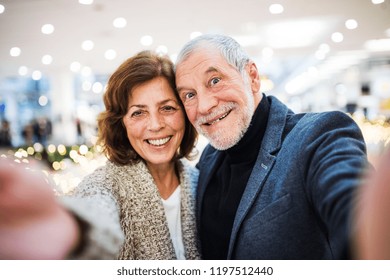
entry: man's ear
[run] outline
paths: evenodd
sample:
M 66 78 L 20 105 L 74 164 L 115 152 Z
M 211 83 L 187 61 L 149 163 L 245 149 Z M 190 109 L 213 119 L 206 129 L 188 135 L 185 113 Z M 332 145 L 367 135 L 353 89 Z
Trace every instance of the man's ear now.
M 250 80 L 250 82 L 251 88 L 253 93 L 258 93 L 260 89 L 260 84 L 261 86 L 259 73 L 256 65 L 254 62 L 250 61 L 247 65 L 247 69 Z

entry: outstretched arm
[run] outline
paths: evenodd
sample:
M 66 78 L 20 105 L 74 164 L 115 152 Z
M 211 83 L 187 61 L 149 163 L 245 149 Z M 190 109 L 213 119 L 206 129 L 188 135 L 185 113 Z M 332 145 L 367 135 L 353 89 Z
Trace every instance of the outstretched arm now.
M 77 222 L 73 216 L 58 203 L 52 188 L 43 176 L 33 171 L 25 169 L 22 164 L 18 164 L 5 159 L 0 159 L 0 259 L 61 259 L 66 258 L 77 245 L 79 241 L 79 231 Z

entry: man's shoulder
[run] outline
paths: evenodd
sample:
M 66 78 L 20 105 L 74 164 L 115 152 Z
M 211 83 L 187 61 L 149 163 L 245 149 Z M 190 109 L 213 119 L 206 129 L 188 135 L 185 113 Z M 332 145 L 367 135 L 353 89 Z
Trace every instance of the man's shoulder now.
M 299 119 L 299 123 L 300 122 L 307 127 L 314 129 L 314 130 L 319 129 L 331 130 L 343 127 L 349 127 L 359 129 L 358 126 L 352 117 L 346 113 L 341 111 L 325 111 L 327 112 L 310 113 L 306 113 L 303 117 Z
M 207 166 L 211 159 L 212 161 L 217 154 L 221 152 L 219 151 L 209 144 L 204 148 L 204 149 L 196 166 L 199 169 L 203 167 L 203 166 Z

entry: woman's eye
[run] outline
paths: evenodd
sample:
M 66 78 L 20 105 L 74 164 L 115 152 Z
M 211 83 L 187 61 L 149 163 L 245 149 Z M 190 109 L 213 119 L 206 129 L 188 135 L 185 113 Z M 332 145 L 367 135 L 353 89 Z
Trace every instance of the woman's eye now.
M 130 116 L 133 117 L 138 117 L 142 115 L 144 113 L 141 111 L 134 111 L 133 114 L 132 112 Z
M 212 78 L 210 81 L 211 86 L 213 86 L 218 83 L 221 79 L 219 78 Z
M 172 112 L 170 111 L 174 111 L 177 109 L 175 107 L 171 106 L 165 106 L 161 109 L 163 109 L 163 111 Z

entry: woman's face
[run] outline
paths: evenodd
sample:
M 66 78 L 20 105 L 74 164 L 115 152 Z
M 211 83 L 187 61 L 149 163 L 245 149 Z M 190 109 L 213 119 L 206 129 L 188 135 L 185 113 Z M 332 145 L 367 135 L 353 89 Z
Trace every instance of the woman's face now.
M 181 143 L 185 130 L 185 122 L 184 113 L 177 99 L 173 90 L 165 78 L 159 77 L 133 88 L 130 99 L 129 98 L 128 110 L 123 119 L 124 124 L 126 128 L 128 138 L 132 146 L 140 157 L 144 159 L 148 165 L 158 165 L 170 163 L 175 155 Z

